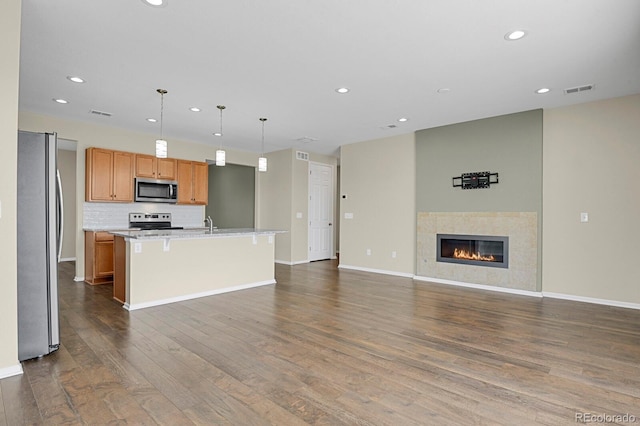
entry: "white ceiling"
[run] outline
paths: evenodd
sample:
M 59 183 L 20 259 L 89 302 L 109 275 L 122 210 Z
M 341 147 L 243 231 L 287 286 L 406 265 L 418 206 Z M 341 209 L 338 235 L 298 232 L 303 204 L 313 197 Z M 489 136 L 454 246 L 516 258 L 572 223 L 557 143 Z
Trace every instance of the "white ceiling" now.
M 160 134 L 160 126 L 144 119 L 161 115 L 158 88 L 169 90 L 164 100 L 164 137 L 170 141 L 179 139 L 217 146 L 221 140 L 211 134 L 219 129 L 218 104 L 224 104 L 222 141 L 225 147 L 260 152 L 261 117 L 265 117 L 265 152 L 293 148 L 336 156 L 343 144 L 408 133 L 431 127 L 538 108 L 548 108 L 640 93 L 640 0 L 181 0 L 169 0 L 167 7 L 150 7 L 141 0 L 23 0 L 20 88 L 20 109 L 75 120 L 98 123 L 150 134 L 150 144 Z M 562 89 L 595 83 L 595 90 L 566 96 Z M 503 36 L 512 29 L 525 29 L 528 36 L 518 41 L 506 41 Z M 81 76 L 87 83 L 75 84 L 65 78 L 71 75 Z M 111 118 L 88 113 L 92 109 L 112 113 Z M 548 86 L 552 92 L 540 96 L 533 91 Z M 340 95 L 334 89 L 345 85 L 351 93 Z M 51 101 L 62 97 L 70 102 L 64 106 Z M 188 111 L 193 105 L 203 109 L 198 114 Z

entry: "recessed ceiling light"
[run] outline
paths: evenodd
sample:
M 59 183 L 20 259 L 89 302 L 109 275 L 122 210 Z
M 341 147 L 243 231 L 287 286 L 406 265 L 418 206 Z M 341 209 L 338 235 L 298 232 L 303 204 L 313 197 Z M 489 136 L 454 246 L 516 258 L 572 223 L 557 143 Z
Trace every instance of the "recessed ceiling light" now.
M 348 93 L 351 90 L 345 87 L 342 87 L 340 88 L 335 89 L 336 92 L 342 94 Z
M 61 104 L 67 104 L 68 102 L 67 100 L 63 99 L 55 99 L 54 97 L 53 101 L 54 101 Z
M 504 38 L 509 41 L 513 41 L 518 40 L 522 38 L 527 34 L 526 31 L 522 30 L 513 30 L 515 31 L 511 31 L 506 34 L 505 34 Z
M 220 136 L 218 137 L 222 136 L 222 133 L 218 132 L 213 133 L 214 136 Z
M 145 120 L 152 123 L 156 123 L 157 121 L 157 119 L 153 118 L 148 118 Z
M 201 110 L 200 108 L 196 107 L 192 107 L 191 106 L 190 111 L 195 112 L 200 112 Z
M 77 76 L 67 76 L 67 79 L 75 83 L 84 83 L 85 81 L 85 80 Z
M 547 88 L 541 88 L 534 91 L 538 94 L 544 94 L 550 92 L 551 89 Z
M 441 94 L 444 94 L 450 92 L 451 89 L 447 88 L 441 88 L 437 89 L 437 92 Z
M 404 122 L 408 121 L 408 118 L 404 117 L 400 118 L 396 121 L 400 122 Z
M 168 1 L 169 0 L 142 0 L 142 2 L 150 6 L 157 7 L 163 7 L 167 5 Z

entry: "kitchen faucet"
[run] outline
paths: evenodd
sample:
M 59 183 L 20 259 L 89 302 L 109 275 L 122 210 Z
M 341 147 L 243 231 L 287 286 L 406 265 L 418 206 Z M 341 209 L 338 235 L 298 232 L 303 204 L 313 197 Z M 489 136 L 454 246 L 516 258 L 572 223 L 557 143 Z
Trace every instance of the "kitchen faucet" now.
M 214 227 L 213 225 L 213 221 L 210 215 L 208 215 L 205 219 L 204 221 L 206 225 L 208 223 L 209 232 L 213 232 Z

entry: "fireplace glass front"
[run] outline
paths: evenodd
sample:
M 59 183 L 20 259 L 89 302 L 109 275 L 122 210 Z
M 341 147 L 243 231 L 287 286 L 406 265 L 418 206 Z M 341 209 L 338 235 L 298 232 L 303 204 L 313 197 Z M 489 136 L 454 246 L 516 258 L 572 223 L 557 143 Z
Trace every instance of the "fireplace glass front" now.
M 454 263 L 503 268 L 508 268 L 508 237 L 504 236 L 465 235 L 451 234 L 437 234 L 437 261 L 441 262 Z

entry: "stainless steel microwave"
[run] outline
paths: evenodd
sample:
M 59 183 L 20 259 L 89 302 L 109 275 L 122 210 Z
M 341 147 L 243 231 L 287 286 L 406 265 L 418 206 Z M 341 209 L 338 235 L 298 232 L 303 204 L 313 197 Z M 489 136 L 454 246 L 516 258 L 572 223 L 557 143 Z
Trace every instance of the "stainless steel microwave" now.
M 161 180 L 145 178 L 135 178 L 135 202 L 177 203 L 178 185 L 176 181 Z

